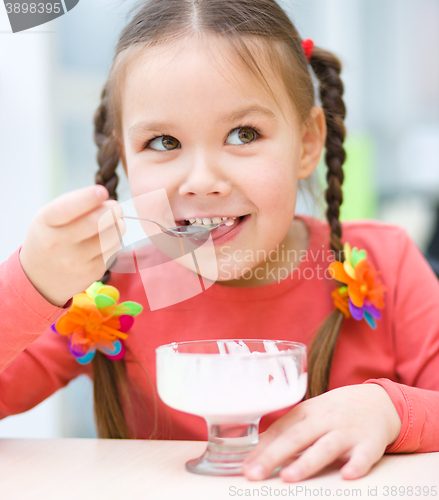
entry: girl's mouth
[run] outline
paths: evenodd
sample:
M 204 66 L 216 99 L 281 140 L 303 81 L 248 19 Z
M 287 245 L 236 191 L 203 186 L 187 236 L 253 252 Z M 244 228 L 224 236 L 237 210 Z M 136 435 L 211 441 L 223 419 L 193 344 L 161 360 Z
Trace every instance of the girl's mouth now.
M 211 231 L 212 240 L 216 241 L 221 238 L 221 243 L 223 242 L 223 237 L 230 234 L 230 236 L 224 239 L 229 239 L 233 237 L 231 233 L 236 233 L 236 229 L 245 221 L 250 217 L 250 213 L 244 216 L 228 217 L 199 218 L 186 220 L 176 221 L 177 226 L 189 225 L 210 227 L 210 225 L 218 223 L 222 220 L 224 223 L 219 226 Z

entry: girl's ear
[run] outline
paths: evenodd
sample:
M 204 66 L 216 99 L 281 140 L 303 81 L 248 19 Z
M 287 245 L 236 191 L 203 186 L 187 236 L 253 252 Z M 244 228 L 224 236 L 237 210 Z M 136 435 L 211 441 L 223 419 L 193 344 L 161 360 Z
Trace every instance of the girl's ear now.
M 302 132 L 301 144 L 302 152 L 299 167 L 298 179 L 308 178 L 318 166 L 326 140 L 326 121 L 323 109 L 319 106 L 314 106 L 311 110 L 309 120 L 303 125 Z

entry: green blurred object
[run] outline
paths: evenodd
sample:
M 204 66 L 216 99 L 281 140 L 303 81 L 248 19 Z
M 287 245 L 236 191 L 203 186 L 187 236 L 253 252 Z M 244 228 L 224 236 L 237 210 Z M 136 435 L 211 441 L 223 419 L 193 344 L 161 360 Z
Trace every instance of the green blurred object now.
M 366 135 L 355 135 L 349 137 L 344 144 L 347 155 L 346 163 L 343 165 L 344 177 L 344 181 L 342 186 L 343 194 L 343 201 L 340 211 L 340 221 L 364 219 L 376 219 L 378 211 L 378 199 L 375 175 L 375 170 L 373 162 L 373 142 L 372 138 Z M 323 186 L 327 187 L 326 178 L 326 167 L 323 158 L 318 168 L 318 177 Z

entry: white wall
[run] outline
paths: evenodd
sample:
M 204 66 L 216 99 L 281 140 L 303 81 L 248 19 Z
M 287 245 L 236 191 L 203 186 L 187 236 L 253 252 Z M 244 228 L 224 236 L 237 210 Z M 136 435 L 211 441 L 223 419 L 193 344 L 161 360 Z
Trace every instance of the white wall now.
M 6 12 L 2 5 L 0 9 L 0 149 L 1 153 L 0 168 L 0 262 L 6 260 L 23 242 L 32 217 L 51 198 L 51 169 L 53 165 L 51 154 L 54 150 L 51 137 L 51 105 L 50 90 L 51 53 L 50 46 L 53 27 L 46 25 L 22 33 L 12 34 Z M 60 394 L 56 394 L 28 413 L 4 419 L 0 423 L 0 437 L 56 437 L 60 435 Z
M 36 29 L 12 35 L 5 9 L 0 8 L 0 149 L 1 153 L 0 170 L 1 193 L 0 200 L 0 261 L 4 261 L 23 241 L 30 222 L 35 212 L 49 200 L 51 188 L 50 182 L 51 154 L 53 147 L 51 143 L 50 58 L 50 39 L 53 33 L 36 33 Z

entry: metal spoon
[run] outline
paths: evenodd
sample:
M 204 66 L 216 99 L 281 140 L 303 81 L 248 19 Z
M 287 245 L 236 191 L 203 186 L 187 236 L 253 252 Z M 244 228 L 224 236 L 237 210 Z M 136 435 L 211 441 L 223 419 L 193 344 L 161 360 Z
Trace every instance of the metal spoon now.
M 220 225 L 225 221 L 215 224 L 208 226 L 192 226 L 194 225 L 180 226 L 171 228 L 167 228 L 158 222 L 150 219 L 141 218 L 129 216 L 123 216 L 122 219 L 127 219 L 140 220 L 152 222 L 159 226 L 162 232 L 171 236 L 180 237 L 198 238 L 203 236 L 207 236 L 212 230 L 216 228 Z

